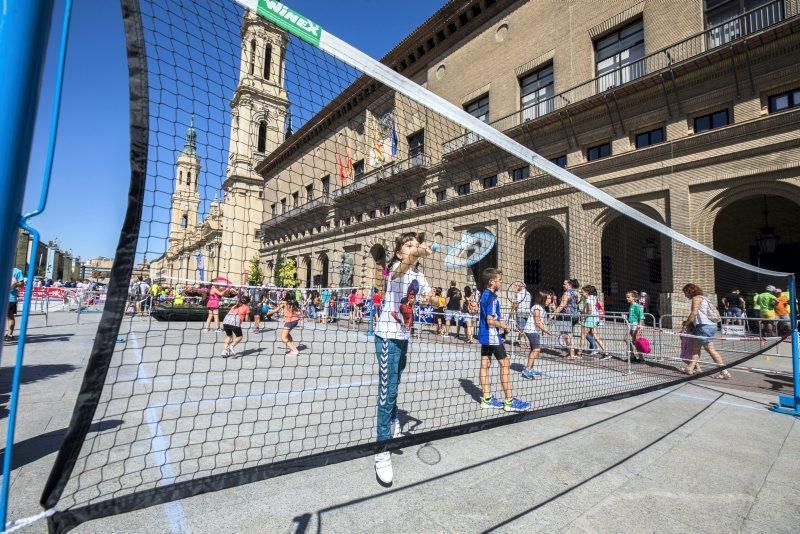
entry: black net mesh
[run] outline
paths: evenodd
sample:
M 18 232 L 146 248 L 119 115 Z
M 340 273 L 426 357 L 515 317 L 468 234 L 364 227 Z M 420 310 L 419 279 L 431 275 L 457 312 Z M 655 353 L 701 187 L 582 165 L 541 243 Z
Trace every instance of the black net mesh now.
M 411 97 L 398 93 L 230 1 L 214 0 L 140 1 L 149 101 L 149 147 L 135 263 L 144 263 L 143 281 L 132 280 L 119 334 L 126 341 L 97 356 L 109 367 L 96 386 L 96 410 L 81 406 L 72 427 L 121 420 L 119 425 L 89 434 L 52 476 L 61 486 L 45 497 L 64 514 L 83 509 L 83 519 L 269 476 L 269 467 L 350 450 L 361 455 L 435 436 L 550 413 L 670 385 L 696 374 L 715 374 L 774 345 L 788 322 L 741 316 L 768 284 L 785 289 L 786 279 L 723 262 L 622 213 L 471 132 Z M 713 246 L 713 227 L 694 228 L 675 207 L 691 178 L 673 168 L 686 155 L 663 118 L 650 116 L 647 136 L 631 140 L 652 166 L 633 178 L 623 164 L 614 163 L 618 142 L 609 142 L 617 127 L 604 106 L 582 119 L 581 130 L 610 132 L 586 148 L 573 137 L 561 111 L 571 103 L 546 91 L 553 68 L 524 79 L 522 110 L 498 129 L 652 219 Z M 632 132 L 649 97 L 647 92 L 613 109 Z M 475 92 L 461 107 L 484 121 L 491 117 L 488 95 Z M 644 89 L 660 95 L 661 84 Z

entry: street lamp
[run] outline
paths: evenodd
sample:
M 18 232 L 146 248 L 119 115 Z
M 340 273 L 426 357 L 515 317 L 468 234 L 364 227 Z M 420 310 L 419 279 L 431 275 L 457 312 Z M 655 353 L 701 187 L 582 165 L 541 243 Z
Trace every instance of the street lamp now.
M 759 256 L 769 254 L 774 254 L 776 249 L 779 238 L 779 236 L 774 233 L 774 227 L 769 225 L 768 218 L 767 198 L 764 195 L 764 208 L 763 212 L 765 221 L 764 226 L 759 228 L 759 236 L 756 241 L 759 249 Z

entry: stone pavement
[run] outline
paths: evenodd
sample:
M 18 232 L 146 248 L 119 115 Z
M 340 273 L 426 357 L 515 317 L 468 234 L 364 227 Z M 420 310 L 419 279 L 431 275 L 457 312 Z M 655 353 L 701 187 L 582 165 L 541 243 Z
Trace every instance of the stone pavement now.
M 494 530 L 504 532 L 562 531 L 665 532 L 794 532 L 800 519 L 800 430 L 795 419 L 770 412 L 765 408 L 775 395 L 732 389 L 729 382 L 687 384 L 624 400 L 405 449 L 394 455 L 396 480 L 392 489 L 381 488 L 375 481 L 371 458 L 362 458 L 83 524 L 78 532 L 294 532 L 314 529 L 321 532 L 474 532 Z M 82 324 L 33 329 L 26 362 L 9 517 L 16 518 L 37 513 L 39 495 L 68 421 L 99 316 L 83 316 Z M 13 353 L 5 346 L 0 391 L 6 392 Z M 24 530 L 28 532 L 44 532 L 43 522 Z

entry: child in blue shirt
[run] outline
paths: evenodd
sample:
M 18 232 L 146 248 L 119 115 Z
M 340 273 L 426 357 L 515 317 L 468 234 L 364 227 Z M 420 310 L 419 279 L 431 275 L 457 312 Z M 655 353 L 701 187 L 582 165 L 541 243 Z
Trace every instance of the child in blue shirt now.
M 501 408 L 505 411 L 528 411 L 531 407 L 530 403 L 512 396 L 509 374 L 510 364 L 503 343 L 503 334 L 509 331 L 509 327 L 502 321 L 500 302 L 497 293 L 500 289 L 502 282 L 502 273 L 499 269 L 487 268 L 482 273 L 483 282 L 486 288 L 481 297 L 478 336 L 481 347 L 481 363 L 479 379 L 482 391 L 481 408 Z M 505 396 L 505 401 L 501 402 L 492 395 L 489 383 L 489 371 L 492 355 L 497 360 L 500 368 L 500 380 Z

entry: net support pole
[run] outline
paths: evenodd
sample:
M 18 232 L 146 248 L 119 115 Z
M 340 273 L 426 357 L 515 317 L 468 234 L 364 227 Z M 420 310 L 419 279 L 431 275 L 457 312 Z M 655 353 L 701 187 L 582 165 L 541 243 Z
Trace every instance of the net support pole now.
M 54 0 L 39 0 L 31 2 L 12 2 L 0 11 L 0 107 L 0 280 L 0 302 L 7 303 L 18 227 L 22 219 L 21 212 L 28 168 L 40 85 Z M 6 453 L 3 460 L 4 475 L 0 492 L 0 526 L 5 527 L 7 519 L 8 497 L 16 411 L 15 393 L 18 393 L 23 345 L 17 346 L 17 360 L 12 381 L 12 395 L 6 439 Z M 29 314 L 32 279 L 26 289 L 26 309 L 23 314 Z M 5 332 L 5 314 L 1 314 L 0 325 Z
M 795 274 L 791 274 L 788 278 L 788 286 L 790 298 L 791 344 L 792 360 L 793 382 L 793 395 L 780 395 L 778 401 L 777 405 L 773 406 L 773 411 L 790 415 L 800 416 L 800 337 L 798 330 L 797 297 Z

